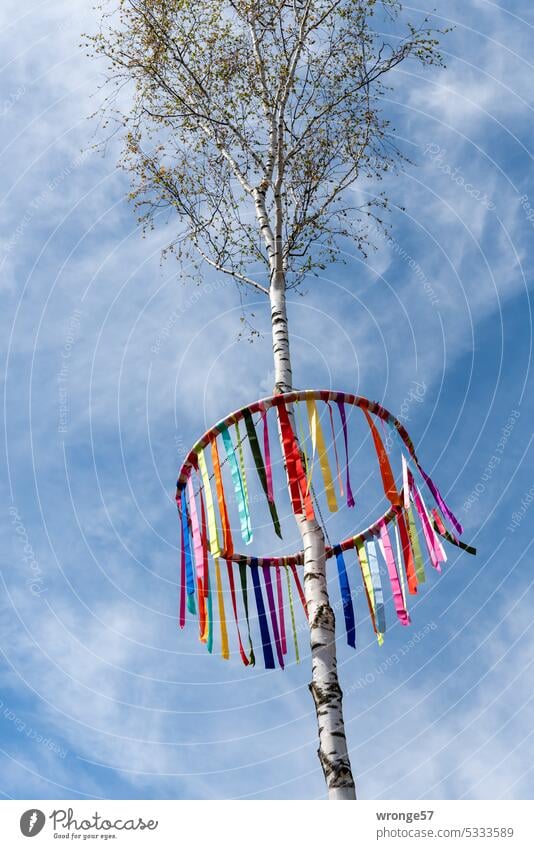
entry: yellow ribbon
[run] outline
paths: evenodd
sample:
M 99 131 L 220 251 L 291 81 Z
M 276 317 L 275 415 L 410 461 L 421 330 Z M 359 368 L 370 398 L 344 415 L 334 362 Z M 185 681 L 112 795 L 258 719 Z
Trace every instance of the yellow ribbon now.
M 290 608 L 290 612 L 292 628 L 296 659 L 296 663 L 300 663 L 298 640 L 297 633 L 293 600 L 290 577 L 288 566 L 284 564 L 286 575 Z
M 246 479 L 246 475 L 242 442 L 240 435 L 239 426 L 238 421 L 235 421 L 235 427 L 236 431 L 237 443 L 239 462 L 241 474 L 243 485 L 243 489 L 245 501 L 248 506 L 249 502 L 248 497 L 248 492 Z
M 305 444 L 305 438 L 301 414 L 298 401 L 294 406 L 297 423 L 297 427 L 299 432 L 301 443 L 299 446 L 303 457 L 305 470 L 307 478 L 307 491 L 309 491 L 309 484 L 310 480 L 309 473 L 309 464 Z
M 358 553 L 358 560 L 360 565 L 365 586 L 371 605 L 373 612 L 373 617 L 376 625 L 376 606 L 372 581 L 371 575 L 364 544 L 361 540 L 354 538 Z M 376 634 L 379 646 L 383 645 L 383 635 L 377 629 Z
M 214 505 L 207 466 L 203 448 L 198 452 L 198 463 L 201 474 L 205 494 L 209 539 L 210 551 L 213 557 L 219 557 L 221 552 L 215 515 Z
M 419 583 L 424 583 L 426 580 L 423 557 L 420 546 L 418 534 L 412 510 L 410 506 L 406 512 L 406 514 L 408 521 L 408 532 L 414 557 L 416 577 Z
M 323 478 L 327 501 L 330 512 L 336 512 L 338 508 L 335 493 L 323 432 L 319 419 L 314 398 L 307 397 L 306 402 L 311 436 L 314 455 L 317 448 L 321 470 Z
M 221 636 L 222 656 L 225 660 L 230 658 L 229 650 L 228 635 L 226 621 L 222 583 L 219 562 L 219 558 L 215 559 L 216 579 L 216 583 L 220 623 Z

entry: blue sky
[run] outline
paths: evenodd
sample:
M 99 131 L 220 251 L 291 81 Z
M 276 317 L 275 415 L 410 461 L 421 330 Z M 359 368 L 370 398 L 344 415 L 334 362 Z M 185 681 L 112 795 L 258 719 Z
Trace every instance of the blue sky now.
M 23 5 L 5 0 L 0 11 L 2 168 L 0 249 L 5 388 L 1 621 L 0 792 L 7 798 L 321 798 L 325 793 L 316 755 L 315 719 L 308 691 L 309 654 L 302 644 L 302 663 L 273 673 L 208 656 L 191 627 L 181 634 L 176 626 L 178 529 L 173 499 L 176 472 L 185 451 L 204 429 L 232 409 L 269 393 L 273 383 L 269 336 L 252 346 L 238 340 L 240 308 L 234 287 L 207 274 L 198 289 L 183 284 L 179 267 L 159 254 L 176 230 L 172 221 L 142 239 L 111 149 L 107 157 L 83 152 L 91 142 L 98 72 L 78 47 L 81 32 L 95 27 L 86 3 L 56 0 Z M 412 628 L 392 627 L 381 650 L 361 609 L 357 652 L 346 648 L 340 627 L 338 658 L 352 762 L 361 798 L 532 798 L 532 554 L 531 301 L 534 214 L 531 50 L 534 16 L 527 0 L 500 5 L 480 0 L 440 4 L 453 29 L 444 42 L 447 70 L 401 69 L 385 105 L 414 164 L 389 184 L 393 243 L 379 242 L 367 261 L 348 251 L 345 264 L 330 268 L 290 302 L 295 385 L 340 388 L 367 396 L 404 415 L 421 459 L 445 491 L 479 553 L 475 560 L 452 550 L 442 577 L 432 577 L 412 608 Z M 268 331 L 266 306 L 253 295 L 246 300 L 261 330 Z M 333 537 L 353 531 L 354 518 L 343 513 L 327 526 Z M 357 517 L 363 523 L 375 508 L 372 495 Z M 266 553 L 270 542 L 261 528 L 257 541 Z M 296 547 L 287 515 L 287 547 Z M 415 387 L 424 387 L 422 402 L 412 400 Z

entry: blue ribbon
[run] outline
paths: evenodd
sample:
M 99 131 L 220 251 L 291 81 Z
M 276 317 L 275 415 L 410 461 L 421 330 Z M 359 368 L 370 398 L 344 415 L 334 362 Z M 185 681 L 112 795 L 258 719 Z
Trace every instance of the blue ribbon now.
M 383 593 L 375 545 L 374 541 L 370 540 L 367 543 L 367 552 L 373 590 L 375 603 L 375 610 L 377 630 L 382 634 L 386 632 L 386 625 Z
M 209 572 L 208 575 L 208 587 L 207 606 L 208 626 L 207 649 L 210 654 L 213 650 L 213 633 L 214 629 L 213 616 L 213 599 L 211 589 Z
M 336 558 L 340 589 L 342 599 L 348 645 L 354 648 L 356 647 L 355 616 L 346 567 L 342 551 L 340 546 L 335 546 L 334 551 Z
M 258 563 L 256 558 L 251 558 L 251 571 L 259 622 L 265 667 L 267 669 L 275 669 L 275 664 L 274 657 L 270 639 L 266 614 L 261 588 L 258 567 Z
M 231 474 L 237 501 L 240 523 L 242 537 L 245 543 L 249 544 L 253 539 L 249 511 L 246 501 L 243 481 L 241 475 L 235 454 L 234 448 L 231 437 L 226 427 L 223 424 L 219 429 L 222 436 L 224 446 L 227 458 L 230 465 Z
M 185 555 L 186 569 L 187 605 L 189 612 L 194 614 L 196 612 L 195 605 L 195 583 L 193 569 L 193 564 L 191 550 L 188 517 L 185 487 L 181 494 L 181 504 L 182 524 L 183 542 Z

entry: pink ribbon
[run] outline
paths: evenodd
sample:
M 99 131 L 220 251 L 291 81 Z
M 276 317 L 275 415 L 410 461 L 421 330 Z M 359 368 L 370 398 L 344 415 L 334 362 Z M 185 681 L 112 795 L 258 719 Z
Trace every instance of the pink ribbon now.
M 187 486 L 191 524 L 194 548 L 196 570 L 198 579 L 203 581 L 204 577 L 204 552 L 200 530 L 198 515 L 194 493 L 192 479 L 191 475 L 187 482 Z
M 179 620 L 180 628 L 184 629 L 185 623 L 186 595 L 186 563 L 185 556 L 184 533 L 185 532 L 184 523 L 187 522 L 187 517 L 183 516 L 181 511 L 179 510 L 181 532 L 180 539 L 181 543 L 180 547 L 181 557 L 180 580 Z
M 430 559 L 434 568 L 441 573 L 440 561 L 445 562 L 446 556 L 434 532 L 425 506 L 420 493 L 411 474 L 409 472 L 409 481 L 416 508 L 420 518 Z
M 404 602 L 399 580 L 397 568 L 391 543 L 386 523 L 382 520 L 380 523 L 380 535 L 383 546 L 386 563 L 392 588 L 393 598 L 397 616 L 402 625 L 406 626 L 410 624 L 410 618 L 405 608 Z
M 278 607 L 278 613 L 280 629 L 280 633 L 282 652 L 285 656 L 287 652 L 287 646 L 285 626 L 284 611 L 283 593 L 282 589 L 281 572 L 279 564 L 276 564 L 275 574 L 276 574 L 277 599 Z

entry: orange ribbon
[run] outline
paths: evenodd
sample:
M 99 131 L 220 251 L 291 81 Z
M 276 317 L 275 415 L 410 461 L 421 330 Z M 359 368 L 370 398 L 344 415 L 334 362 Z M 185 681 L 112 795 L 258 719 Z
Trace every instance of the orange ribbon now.
M 385 493 L 387 498 L 393 505 L 397 506 L 401 505 L 401 499 L 396 487 L 394 476 L 391 467 L 388 456 L 379 433 L 367 410 L 368 409 L 362 408 L 370 428 L 378 459 Z
M 417 594 L 417 588 L 418 584 L 414 564 L 414 560 L 407 527 L 403 514 L 399 513 L 397 516 L 397 523 L 399 531 L 408 586 L 410 594 Z
M 224 553 L 226 557 L 231 557 L 233 553 L 233 542 L 226 503 L 224 495 L 224 489 L 222 479 L 219 456 L 216 438 L 211 441 L 211 453 L 215 479 L 218 504 L 221 518 L 224 542 Z

